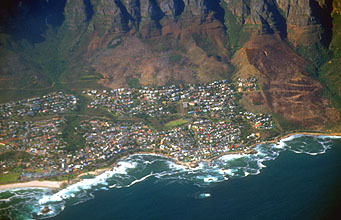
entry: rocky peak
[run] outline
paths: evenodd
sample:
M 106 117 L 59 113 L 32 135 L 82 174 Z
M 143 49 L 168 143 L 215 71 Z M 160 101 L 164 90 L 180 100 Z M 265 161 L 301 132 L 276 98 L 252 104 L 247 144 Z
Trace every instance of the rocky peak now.
M 319 0 L 302 0 L 298 1 L 294 0 L 276 0 L 279 7 L 284 13 L 287 22 L 288 28 L 288 36 L 289 40 L 296 46 L 300 45 L 304 45 L 308 46 L 314 44 L 318 42 L 323 42 L 327 47 L 330 41 L 331 32 L 328 30 L 331 30 L 331 20 L 330 13 L 332 8 L 331 1 Z
M 280 33 L 282 37 L 286 37 L 286 24 L 285 20 L 281 14 L 276 6 L 276 3 L 272 0 L 253 0 L 251 1 L 250 2 L 250 19 L 253 24 L 256 24 L 261 25 L 262 31 L 264 33 L 272 33 L 276 32 Z
M 191 15 L 196 16 L 202 17 L 204 19 L 207 15 L 209 11 L 207 5 L 207 0 L 185 0 L 184 2 L 185 4 L 186 12 L 189 12 Z
M 181 15 L 184 10 L 185 5 L 183 1 L 181 0 L 165 0 L 167 1 L 163 1 L 160 3 L 160 7 L 162 11 L 166 16 L 175 18 L 176 17 L 180 15 Z
M 276 1 L 272 0 L 247 0 L 239 1 L 225 0 L 228 9 L 237 17 L 238 23 L 242 25 L 245 24 L 251 24 L 259 26 L 259 32 L 263 34 L 268 34 L 279 33 L 284 39 L 286 36 L 286 22 L 283 16 L 280 12 L 276 5 Z
M 84 24 L 88 19 L 88 17 L 86 11 L 86 5 L 84 4 L 84 0 L 67 0 L 67 2 L 65 8 L 65 22 L 68 27 L 73 30 L 76 30 L 80 28 L 80 26 L 83 26 Z

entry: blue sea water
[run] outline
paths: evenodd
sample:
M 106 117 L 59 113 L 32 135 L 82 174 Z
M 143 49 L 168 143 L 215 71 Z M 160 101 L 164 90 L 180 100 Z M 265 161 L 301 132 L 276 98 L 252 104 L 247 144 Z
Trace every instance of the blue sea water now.
M 0 192 L 0 211 L 2 218 L 15 219 L 39 219 L 46 218 L 59 220 L 72 219 L 341 219 L 340 211 L 341 205 L 341 137 L 321 137 L 297 135 L 283 140 L 276 145 L 266 144 L 255 147 L 258 153 L 254 155 L 229 155 L 221 157 L 211 164 L 201 163 L 199 167 L 194 169 L 189 169 L 175 164 L 163 157 L 147 155 L 138 155 L 132 156 L 120 162 L 118 167 L 99 176 L 73 185 L 57 193 L 44 189 L 22 189 Z M 53 210 L 47 215 L 41 215 L 39 210 L 48 205 Z

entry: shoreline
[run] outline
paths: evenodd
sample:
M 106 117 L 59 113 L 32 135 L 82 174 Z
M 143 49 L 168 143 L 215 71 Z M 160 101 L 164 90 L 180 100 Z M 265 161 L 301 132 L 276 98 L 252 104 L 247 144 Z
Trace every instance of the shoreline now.
M 51 181 L 45 180 L 39 181 L 39 179 L 26 182 L 19 182 L 0 185 L 0 192 L 12 189 L 25 188 L 47 188 L 57 190 L 64 188 L 62 186 L 66 184 L 66 186 L 71 185 L 77 182 L 81 181 L 81 177 L 87 175 L 93 175 L 97 176 L 107 171 L 111 170 L 119 164 L 117 163 L 131 156 L 136 155 L 150 155 L 161 156 L 166 158 L 179 165 L 188 167 L 189 169 L 197 166 L 200 161 L 184 162 L 176 160 L 161 152 L 137 152 L 117 158 L 115 160 L 110 166 L 100 168 L 93 171 L 85 171 L 77 175 L 77 177 L 69 181 Z M 249 146 L 248 149 L 241 150 L 223 153 L 219 155 L 215 156 L 211 158 L 202 160 L 204 162 L 210 162 L 219 158 L 225 155 L 236 154 L 251 154 L 255 153 L 255 147 L 261 144 L 275 144 L 282 140 L 295 135 L 318 136 L 341 136 L 340 132 L 304 132 L 292 132 L 294 133 L 283 134 L 275 137 L 271 140 L 263 141 L 255 143 Z
M 253 148 L 257 146 L 257 145 L 264 144 L 275 144 L 279 142 L 284 139 L 288 138 L 295 135 L 315 136 L 341 136 L 341 132 L 330 132 L 332 133 L 324 132 L 315 132 L 317 133 L 311 132 L 295 132 L 286 134 L 285 133 L 275 137 L 270 140 L 266 140 L 250 145 L 250 148 Z
M 46 181 L 32 180 L 34 181 L 24 182 L 12 183 L 10 184 L 0 185 L 0 192 L 3 191 L 11 189 L 26 188 L 43 188 L 56 189 L 60 189 L 64 183 L 67 183 L 64 181 Z

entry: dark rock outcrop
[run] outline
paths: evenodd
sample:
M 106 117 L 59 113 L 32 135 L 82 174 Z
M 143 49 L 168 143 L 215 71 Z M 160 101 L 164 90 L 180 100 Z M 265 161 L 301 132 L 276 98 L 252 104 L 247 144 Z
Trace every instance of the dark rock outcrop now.
M 318 42 L 323 42 L 327 47 L 330 42 L 331 38 L 331 18 L 330 13 L 332 8 L 331 5 L 331 1 L 303 0 L 298 1 L 294 0 L 277 0 L 278 6 L 283 12 L 285 16 L 287 22 L 288 30 L 288 38 L 295 46 L 300 45 L 311 45 Z

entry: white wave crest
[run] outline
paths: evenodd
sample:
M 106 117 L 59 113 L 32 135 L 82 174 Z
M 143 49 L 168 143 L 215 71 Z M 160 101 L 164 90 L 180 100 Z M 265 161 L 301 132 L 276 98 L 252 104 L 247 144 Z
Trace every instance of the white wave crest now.
M 47 195 L 45 196 L 39 200 L 39 204 L 45 204 L 51 202 L 58 202 L 74 197 L 75 193 L 82 191 L 91 189 L 91 188 L 100 184 L 103 185 L 107 185 L 109 184 L 105 181 L 109 178 L 116 174 L 127 174 L 127 170 L 135 168 L 137 165 L 137 163 L 130 163 L 126 161 L 120 161 L 117 167 L 114 167 L 112 171 L 107 171 L 99 175 L 94 178 L 88 179 L 83 179 L 83 180 L 72 185 L 70 185 L 64 189 L 63 189 L 52 195 Z
M 227 155 L 224 155 L 217 159 L 227 161 L 238 159 L 246 156 L 248 155 L 242 154 L 231 154 Z
M 137 183 L 141 182 L 154 175 L 152 172 L 151 173 L 139 179 L 135 180 L 128 185 L 124 187 L 128 188 Z

